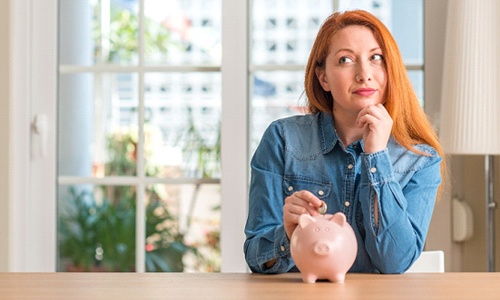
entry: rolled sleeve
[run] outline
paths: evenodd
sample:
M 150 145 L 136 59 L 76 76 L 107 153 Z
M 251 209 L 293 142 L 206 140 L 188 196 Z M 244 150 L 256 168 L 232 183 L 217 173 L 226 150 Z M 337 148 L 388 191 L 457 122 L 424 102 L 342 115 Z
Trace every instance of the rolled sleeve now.
M 283 206 L 285 196 L 282 189 L 283 176 L 282 172 L 283 168 L 283 142 L 280 134 L 281 130 L 276 122 L 265 133 L 260 144 L 253 157 L 251 164 L 251 180 L 249 198 L 249 215 L 245 228 L 246 240 L 244 246 L 245 258 L 249 267 L 253 272 L 264 273 L 281 273 L 288 272 L 294 265 L 290 252 L 290 244 L 283 225 Z M 276 263 L 269 269 L 265 268 L 265 263 L 275 259 Z
M 398 174 L 398 177 L 407 177 L 406 184 L 403 188 L 396 178 L 388 151 L 384 150 L 373 154 L 366 154 L 363 158 L 363 167 L 361 179 L 360 201 L 363 214 L 371 216 L 363 219 L 367 233 L 365 247 L 375 266 L 382 273 L 401 273 L 407 270 L 418 257 L 423 249 L 435 202 L 438 187 L 441 182 L 440 169 L 441 158 L 437 155 L 421 156 L 416 159 L 413 167 L 406 170 L 404 174 Z M 375 222 L 375 204 L 378 204 L 378 223 Z

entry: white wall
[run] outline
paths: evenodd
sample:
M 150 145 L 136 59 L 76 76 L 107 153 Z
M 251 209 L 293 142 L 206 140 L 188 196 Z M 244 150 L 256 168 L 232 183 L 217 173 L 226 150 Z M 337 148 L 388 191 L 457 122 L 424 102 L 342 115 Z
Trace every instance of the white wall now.
M 427 241 L 426 248 L 430 250 L 440 249 L 445 251 L 446 271 L 479 272 L 486 272 L 486 215 L 485 192 L 484 156 L 478 155 L 455 155 L 447 157 L 449 175 L 447 179 L 445 191 L 441 200 L 436 206 Z M 439 125 L 439 116 L 442 80 L 447 3 L 453 0 L 425 0 L 425 15 L 426 19 L 425 40 L 426 57 L 425 66 L 426 106 L 426 111 L 435 122 Z M 452 210 L 451 199 L 454 197 L 464 201 L 472 208 L 474 234 L 470 240 L 459 243 L 453 242 L 451 238 L 453 230 L 452 225 Z M 500 270 L 500 218 L 496 209 L 496 229 L 496 270 Z M 498 190 L 500 183 L 500 157 L 495 159 L 495 184 L 497 190 L 494 196 L 496 203 L 500 203 L 500 194 Z
M 446 26 L 446 22 L 447 0 L 425 0 L 425 9 L 424 13 L 425 19 L 425 54 L 425 110 L 436 126 L 439 125 L 439 117 L 443 66 L 444 48 L 444 41 Z M 428 235 L 426 245 L 426 250 L 443 250 L 445 253 L 445 271 L 460 271 L 461 249 L 460 245 L 453 243 L 451 239 L 452 228 L 451 207 L 452 183 L 451 176 L 444 180 L 446 180 L 442 198 L 437 202 Z M 448 168 L 451 170 L 456 167 L 457 162 L 448 159 Z
M 8 260 L 9 254 L 8 249 L 9 213 L 9 167 L 9 125 L 10 121 L 9 114 L 10 110 L 9 99 L 10 84 L 9 75 L 10 68 L 9 59 L 10 40 L 9 35 L 10 26 L 9 25 L 9 1 L 0 1 L 0 92 L 0 181 L 0 271 L 6 271 L 8 268 Z

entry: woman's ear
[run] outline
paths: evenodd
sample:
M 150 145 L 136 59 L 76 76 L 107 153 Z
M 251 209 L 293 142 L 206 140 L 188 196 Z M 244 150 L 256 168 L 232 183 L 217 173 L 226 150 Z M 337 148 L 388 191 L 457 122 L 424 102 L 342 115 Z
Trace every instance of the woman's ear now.
M 329 87 L 327 78 L 325 72 L 324 68 L 320 68 L 318 66 L 315 70 L 316 77 L 317 77 L 320 84 L 325 91 L 330 91 L 330 87 Z

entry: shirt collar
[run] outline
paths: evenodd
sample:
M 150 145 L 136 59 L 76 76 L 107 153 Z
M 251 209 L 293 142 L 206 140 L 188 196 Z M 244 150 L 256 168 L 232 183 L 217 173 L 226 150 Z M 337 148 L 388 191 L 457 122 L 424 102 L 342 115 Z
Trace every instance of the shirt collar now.
M 335 129 L 332 115 L 325 112 L 320 112 L 319 120 L 321 145 L 323 154 L 325 154 L 331 151 L 339 141 L 339 139 Z
M 341 143 L 337 133 L 335 127 L 333 120 L 333 116 L 331 114 L 324 112 L 320 112 L 320 116 L 319 120 L 320 126 L 320 134 L 322 135 L 320 138 L 322 145 L 321 144 L 323 154 L 330 152 L 335 147 L 337 143 Z M 364 144 L 362 139 L 357 142 L 364 152 Z

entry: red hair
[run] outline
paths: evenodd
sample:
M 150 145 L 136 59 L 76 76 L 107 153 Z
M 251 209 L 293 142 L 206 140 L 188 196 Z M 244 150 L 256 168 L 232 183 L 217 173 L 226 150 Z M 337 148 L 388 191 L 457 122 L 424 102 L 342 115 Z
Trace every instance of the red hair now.
M 407 73 L 403 60 L 396 42 L 391 33 L 383 23 L 370 13 L 362 10 L 353 10 L 342 12 L 336 12 L 326 19 L 318 33 L 310 54 L 305 73 L 305 90 L 307 98 L 308 109 L 310 113 L 325 112 L 332 114 L 334 101 L 330 92 L 324 91 L 316 75 L 316 68 L 325 68 L 325 62 L 328 55 L 332 38 L 337 32 L 348 26 L 355 25 L 365 26 L 371 30 L 382 51 L 387 75 L 387 82 L 385 107 L 393 120 L 392 135 L 399 144 L 413 152 L 426 155 L 414 148 L 415 144 L 427 144 L 433 147 L 443 159 L 441 165 L 441 172 L 443 179 L 445 174 L 445 163 L 444 154 L 436 133 L 420 104 Z

